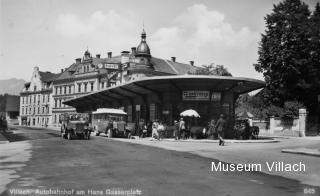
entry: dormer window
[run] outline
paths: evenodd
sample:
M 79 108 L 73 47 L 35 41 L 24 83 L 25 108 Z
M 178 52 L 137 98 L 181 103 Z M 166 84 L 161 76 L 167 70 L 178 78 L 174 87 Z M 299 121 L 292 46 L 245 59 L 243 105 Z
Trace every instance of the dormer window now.
M 34 85 L 34 91 L 38 90 L 37 89 L 36 85 L 35 87 Z

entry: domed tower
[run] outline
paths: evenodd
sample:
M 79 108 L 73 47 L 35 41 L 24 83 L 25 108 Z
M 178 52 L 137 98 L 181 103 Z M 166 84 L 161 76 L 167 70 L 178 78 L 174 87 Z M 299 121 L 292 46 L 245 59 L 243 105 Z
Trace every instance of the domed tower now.
M 143 30 L 141 36 L 141 41 L 136 50 L 136 55 L 135 53 L 136 60 L 136 64 L 139 66 L 146 66 L 146 68 L 151 68 L 150 60 L 151 56 L 150 49 L 146 41 L 146 33 L 144 29 Z
M 137 48 L 132 48 L 132 54 L 133 56 L 132 61 L 133 61 L 128 68 L 128 75 L 124 77 L 126 81 L 135 80 L 144 77 L 146 77 L 154 75 L 154 69 L 152 64 L 151 63 L 151 56 L 150 49 L 146 41 L 146 33 L 144 29 L 143 30 L 141 36 L 141 41 Z

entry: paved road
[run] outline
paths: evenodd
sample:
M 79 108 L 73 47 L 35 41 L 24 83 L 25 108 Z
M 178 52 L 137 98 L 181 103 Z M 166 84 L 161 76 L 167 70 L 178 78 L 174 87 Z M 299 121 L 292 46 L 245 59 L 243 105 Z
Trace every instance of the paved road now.
M 19 134 L 18 141 L 8 144 L 1 144 L 0 150 L 6 149 L 14 149 L 19 151 L 0 156 L 0 164 L 7 167 L 0 167 L 0 174 L 9 167 L 15 171 L 11 176 L 11 182 L 7 186 L 3 195 L 14 195 L 9 192 L 18 189 L 25 190 L 29 189 L 79 191 L 83 190 L 86 195 L 100 195 L 100 189 L 105 196 L 106 190 L 141 190 L 142 195 L 263 195 L 303 195 L 304 188 L 315 188 L 310 186 L 302 185 L 297 181 L 256 172 L 211 172 L 211 162 L 216 160 L 202 157 L 188 153 L 172 151 L 136 144 L 110 140 L 102 137 L 94 137 L 90 140 L 66 140 L 60 138 L 57 131 L 22 129 L 15 131 Z M 26 158 L 16 161 L 24 164 L 11 167 L 9 166 L 17 163 L 9 157 L 17 154 Z M 13 148 L 15 144 L 21 148 Z

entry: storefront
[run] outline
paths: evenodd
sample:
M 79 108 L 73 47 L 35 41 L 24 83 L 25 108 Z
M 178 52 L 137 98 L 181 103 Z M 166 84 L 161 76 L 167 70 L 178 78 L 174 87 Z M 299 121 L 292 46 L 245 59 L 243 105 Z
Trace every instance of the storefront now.
M 173 121 L 180 118 L 180 113 L 187 109 L 193 109 L 197 111 L 201 117 L 193 120 L 193 123 L 199 125 L 206 125 L 210 119 L 217 119 L 220 114 L 224 114 L 228 122 L 229 126 L 233 126 L 235 116 L 234 112 L 235 108 L 235 102 L 239 95 L 245 93 L 264 87 L 265 83 L 259 80 L 244 78 L 224 76 L 208 76 L 187 75 L 167 76 L 150 77 L 137 80 L 126 83 L 73 99 L 63 103 L 76 108 L 78 112 L 90 112 L 94 111 L 98 108 L 122 108 L 128 113 L 128 122 L 151 122 L 155 120 L 160 120 L 172 126 Z

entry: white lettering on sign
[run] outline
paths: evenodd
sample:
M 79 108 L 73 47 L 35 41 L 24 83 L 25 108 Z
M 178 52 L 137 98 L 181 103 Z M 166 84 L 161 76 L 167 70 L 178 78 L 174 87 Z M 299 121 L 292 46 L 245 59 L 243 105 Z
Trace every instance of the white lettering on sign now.
M 221 101 L 221 92 L 212 92 L 211 101 Z
M 104 68 L 111 69 L 119 69 L 119 65 L 117 64 L 104 64 Z
M 182 99 L 186 101 L 209 101 L 210 99 L 210 95 L 209 91 L 204 91 L 195 90 L 191 91 L 183 91 L 182 94 Z

